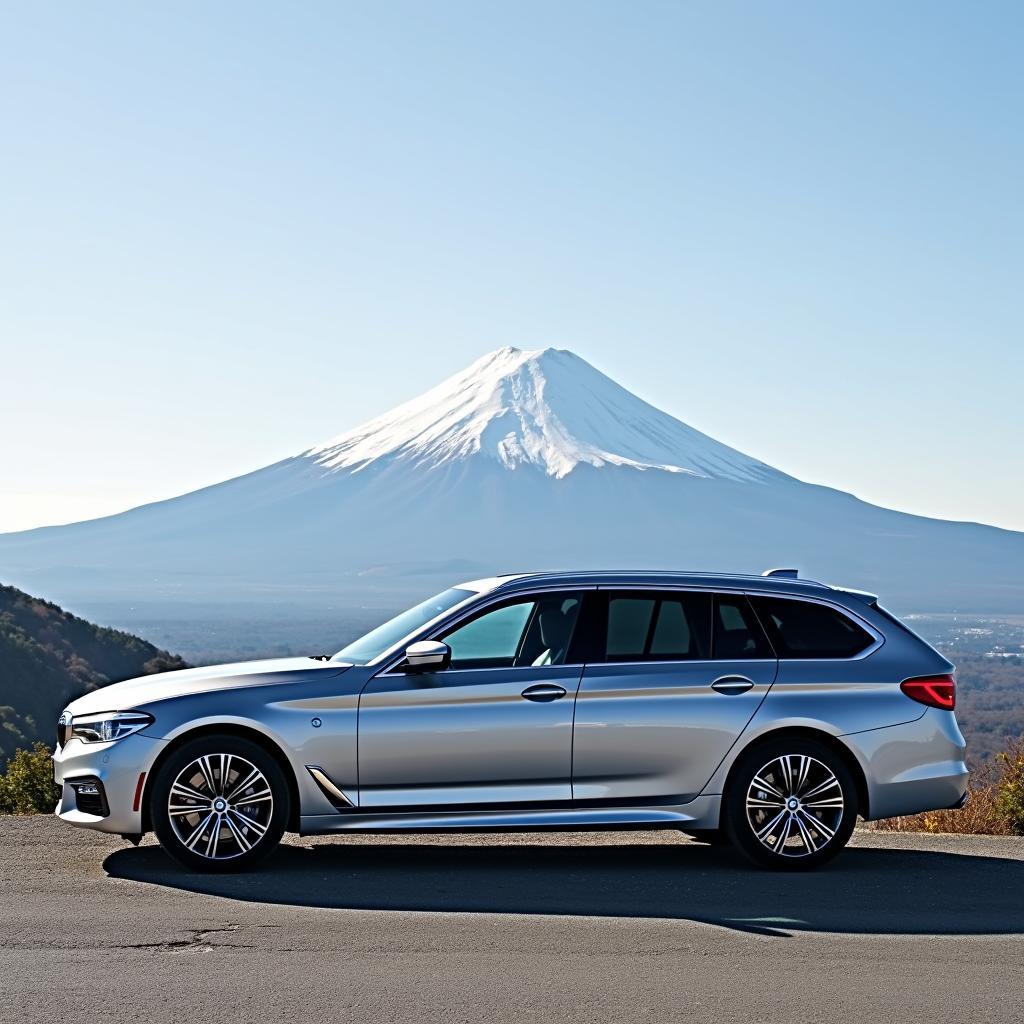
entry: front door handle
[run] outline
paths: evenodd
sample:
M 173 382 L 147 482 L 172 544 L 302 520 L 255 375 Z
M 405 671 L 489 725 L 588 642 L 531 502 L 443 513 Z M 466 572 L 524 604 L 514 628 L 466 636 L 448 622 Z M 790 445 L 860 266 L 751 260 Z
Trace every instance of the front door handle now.
M 530 686 L 522 691 L 521 696 L 526 699 L 536 702 L 548 702 L 553 701 L 565 696 L 567 692 L 565 688 L 553 683 L 539 683 Z
M 753 681 L 746 677 L 739 675 L 727 675 L 717 679 L 710 685 L 713 689 L 720 693 L 728 695 L 737 695 L 746 692 L 754 686 Z

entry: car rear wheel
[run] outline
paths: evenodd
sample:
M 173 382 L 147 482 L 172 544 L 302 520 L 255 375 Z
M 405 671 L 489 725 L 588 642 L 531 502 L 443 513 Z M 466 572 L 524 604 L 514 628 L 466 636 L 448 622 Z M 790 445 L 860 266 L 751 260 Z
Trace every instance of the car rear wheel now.
M 735 846 L 757 865 L 780 870 L 798 870 L 812 868 L 827 862 L 844 848 L 853 831 L 857 814 L 856 786 L 844 758 L 827 744 L 805 739 L 784 739 L 761 742 L 742 754 L 731 773 L 723 815 L 728 833 Z
M 207 735 L 185 744 L 168 758 L 158 771 L 151 796 L 150 811 L 155 833 L 164 849 L 181 864 L 193 870 L 216 872 L 245 870 L 254 866 L 278 845 L 289 817 L 289 790 L 283 773 L 276 760 L 259 745 L 243 738 L 225 735 Z

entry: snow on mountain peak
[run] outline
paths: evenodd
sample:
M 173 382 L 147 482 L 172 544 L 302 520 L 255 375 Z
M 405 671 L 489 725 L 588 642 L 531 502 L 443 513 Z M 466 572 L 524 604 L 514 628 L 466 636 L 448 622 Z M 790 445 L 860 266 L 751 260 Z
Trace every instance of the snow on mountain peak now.
M 580 464 L 621 466 L 704 477 L 751 481 L 784 476 L 771 467 L 722 444 L 639 399 L 570 351 L 551 348 L 530 350 L 505 347 L 489 353 L 420 396 L 304 454 L 325 470 L 356 472 L 382 459 L 401 460 L 429 466 L 480 455 L 495 459 L 509 469 L 531 465 L 556 478 L 564 477 Z

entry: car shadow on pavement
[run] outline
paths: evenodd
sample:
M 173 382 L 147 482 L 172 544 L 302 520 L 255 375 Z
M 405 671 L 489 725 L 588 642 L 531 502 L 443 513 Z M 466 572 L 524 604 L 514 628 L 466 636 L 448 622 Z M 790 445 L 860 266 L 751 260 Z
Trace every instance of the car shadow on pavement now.
M 259 870 L 240 874 L 196 874 L 179 867 L 157 846 L 118 850 L 103 864 L 110 876 L 237 900 L 283 905 L 366 910 L 588 916 L 682 919 L 767 935 L 784 936 L 796 931 L 957 935 L 1024 933 L 1024 860 L 901 849 L 850 848 L 824 869 L 810 872 L 776 873 L 752 869 L 732 851 L 690 843 L 622 845 L 508 845 L 391 843 L 378 845 L 339 842 L 308 847 L 283 845 Z

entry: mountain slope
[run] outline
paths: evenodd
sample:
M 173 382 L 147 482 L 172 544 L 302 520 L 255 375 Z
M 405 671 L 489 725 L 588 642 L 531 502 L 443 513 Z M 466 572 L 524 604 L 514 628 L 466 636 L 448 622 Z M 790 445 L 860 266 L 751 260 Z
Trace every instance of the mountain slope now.
M 12 587 L 0 586 L 0 767 L 18 749 L 38 739 L 51 743 L 59 713 L 73 697 L 114 681 L 185 666 L 183 661 L 134 636 L 96 625 L 72 615 L 53 604 L 32 597 Z
M 571 352 L 504 349 L 491 353 L 420 397 L 333 440 L 259 471 L 186 495 L 99 520 L 0 536 L 0 572 L 18 583 L 124 623 L 129 606 L 159 616 L 195 617 L 197 606 L 211 625 L 263 608 L 267 617 L 300 616 L 328 606 L 344 612 L 372 601 L 387 608 L 459 579 L 521 569 L 652 567 L 758 572 L 771 565 L 798 565 L 806 575 L 879 592 L 900 611 L 1020 611 L 1024 606 L 1024 534 L 974 524 L 952 523 L 885 510 L 839 491 L 803 482 L 718 442 L 635 397 Z

